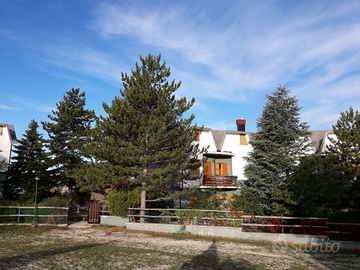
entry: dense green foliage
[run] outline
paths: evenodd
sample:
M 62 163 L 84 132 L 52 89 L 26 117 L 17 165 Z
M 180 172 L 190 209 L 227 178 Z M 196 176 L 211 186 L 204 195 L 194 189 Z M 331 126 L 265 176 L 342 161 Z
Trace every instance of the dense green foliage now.
M 296 203 L 294 209 L 295 215 L 316 216 L 324 217 L 336 212 L 339 207 L 340 207 L 346 193 L 346 189 L 339 180 L 341 176 L 340 172 L 327 163 L 327 159 L 323 156 L 318 154 L 302 157 L 299 165 L 290 178 L 290 189 L 293 195 L 293 199 Z
M 58 109 L 47 116 L 52 122 L 42 122 L 43 127 L 47 132 L 49 136 L 49 140 L 47 142 L 47 146 L 52 156 L 52 163 L 57 179 L 57 184 L 68 187 L 69 201 L 69 205 L 71 206 L 73 202 L 73 190 L 77 183 L 75 173 L 78 167 L 88 162 L 85 158 L 83 150 L 88 143 L 90 138 L 91 123 L 95 120 L 95 114 L 93 110 L 85 109 L 85 92 L 80 93 L 80 90 L 72 88 L 70 91 L 67 91 L 63 98 L 63 100 L 56 104 Z
M 7 160 L 1 160 L 0 163 L 0 172 L 3 171 L 7 170 L 8 165 L 6 161 Z
M 264 215 L 264 211 L 260 202 L 261 201 L 256 198 L 256 193 L 251 189 L 243 184 L 241 184 L 242 188 L 241 192 L 241 196 L 234 196 L 234 201 L 232 202 L 232 206 L 236 209 L 243 211 L 245 214 Z
M 109 193 L 107 197 L 107 202 L 109 210 L 112 216 L 113 215 L 123 217 L 127 217 L 128 215 L 128 207 L 138 207 L 140 204 L 140 196 L 141 188 L 137 187 L 132 189 L 131 188 L 115 189 L 110 192 Z
M 285 86 L 278 86 L 272 96 L 267 96 L 268 101 L 264 107 L 261 116 L 257 120 L 257 126 L 258 132 L 253 134 L 250 143 L 253 147 L 252 151 L 246 159 L 248 163 L 245 168 L 245 175 L 248 180 L 242 181 L 241 191 L 243 195 L 243 200 L 244 211 L 248 213 L 259 214 L 289 214 L 289 210 L 288 206 L 293 204 L 289 190 L 289 178 L 296 168 L 300 158 L 305 155 L 310 146 L 309 139 L 310 134 L 308 125 L 300 120 L 300 109 L 297 98 L 289 96 L 290 90 Z
M 327 153 L 328 162 L 332 164 L 333 169 L 341 172 L 340 178 L 343 186 L 347 187 L 348 201 L 342 204 L 344 206 L 360 208 L 360 114 L 356 109 L 356 112 L 351 106 L 350 109 L 340 113 L 340 117 L 337 121 L 336 125 L 333 125 L 333 131 L 336 136 L 336 139 L 329 138 L 332 144 L 329 147 Z
M 50 194 L 50 190 L 55 184 L 49 170 L 50 164 L 50 160 L 45 150 L 43 137 L 38 131 L 38 124 L 34 119 L 29 124 L 27 129 L 23 135 L 23 138 L 18 140 L 18 144 L 14 145 L 14 149 L 13 151 L 15 154 L 9 167 L 8 178 L 5 183 L 6 197 L 15 199 L 20 197 L 21 200 L 27 200 L 34 201 L 35 193 L 35 185 L 36 181 L 34 177 L 39 176 L 40 180 L 38 184 L 38 199 L 40 200 Z
M 193 209 L 194 209 L 215 210 L 217 209 L 226 208 L 227 208 L 227 205 L 223 203 L 222 197 L 223 199 L 224 194 L 219 194 L 218 190 L 216 189 L 206 189 L 204 190 L 199 190 L 195 193 L 195 197 L 192 197 L 194 198 L 190 200 L 192 210 Z
M 120 90 L 121 97 L 115 97 L 110 105 L 102 104 L 107 115 L 101 118 L 97 122 L 92 142 L 88 148 L 88 153 L 93 159 L 93 164 L 84 167 L 79 172 L 82 177 L 81 184 L 84 189 L 92 190 L 110 187 L 118 189 L 132 186 L 142 186 L 142 207 L 145 207 L 146 193 L 148 199 L 168 198 L 174 195 L 174 191 L 179 191 L 181 182 L 192 177 L 191 170 L 200 165 L 196 160 L 200 152 L 198 144 L 193 144 L 194 138 L 192 132 L 194 128 L 192 125 L 193 115 L 186 119 L 181 116 L 195 103 L 193 98 L 189 103 L 185 98 L 175 99 L 175 91 L 180 87 L 180 83 L 166 81 L 170 75 L 170 69 L 166 67 L 165 62 L 161 63 L 161 57 L 149 55 L 145 58 L 140 57 L 141 64 L 135 66 L 130 75 L 122 73 L 123 90 Z
M 66 196 L 62 196 L 56 195 L 58 196 L 49 197 L 43 200 L 39 203 L 39 206 L 45 206 L 62 207 L 67 207 L 68 205 L 68 199 Z
M 178 210 L 174 212 L 175 217 L 176 216 L 181 217 L 181 219 L 186 218 L 186 221 L 192 221 L 196 220 L 197 222 L 202 223 L 203 217 L 206 217 L 211 215 L 207 213 L 202 211 L 186 211 Z
M 23 201 L 9 200 L 1 199 L 0 202 L 0 206 L 34 206 L 34 200 L 33 202 L 29 201 Z

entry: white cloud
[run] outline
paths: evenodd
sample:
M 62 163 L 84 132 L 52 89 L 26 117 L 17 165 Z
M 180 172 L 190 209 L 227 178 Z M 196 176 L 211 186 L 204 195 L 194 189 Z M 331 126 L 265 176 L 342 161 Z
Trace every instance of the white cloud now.
M 316 16 L 311 12 L 296 15 L 292 14 L 284 15 L 270 6 L 265 14 L 263 10 L 255 12 L 265 18 L 253 18 L 245 22 L 240 18 L 233 18 L 231 25 L 222 25 L 213 30 L 211 26 L 203 27 L 196 16 L 190 20 L 185 20 L 184 10 L 174 8 L 174 11 L 157 12 L 158 7 L 152 9 L 148 6 L 136 9 L 125 6 L 104 3 L 99 6 L 96 19 L 91 26 L 101 35 L 107 38 L 115 39 L 120 36 L 130 36 L 137 39 L 146 44 L 171 49 L 180 50 L 188 61 L 208 65 L 217 79 L 226 81 L 229 95 L 239 90 L 248 88 L 255 89 L 270 87 L 283 78 L 285 73 L 289 73 L 289 77 L 296 76 L 300 70 L 319 61 L 327 63 L 325 57 L 341 54 L 348 50 L 358 50 L 358 23 L 352 26 L 352 31 L 344 31 L 349 27 L 343 24 L 335 31 L 331 24 L 328 28 L 326 24 L 329 17 L 353 11 L 344 9 L 338 10 L 338 6 L 331 7 Z M 264 23 L 260 26 L 268 31 L 254 29 L 244 29 L 258 19 Z M 266 23 L 266 19 L 273 19 L 277 15 L 277 22 Z M 275 10 L 276 14 L 271 17 L 268 13 Z
M 287 11 L 281 10 L 279 3 L 263 2 L 252 5 L 225 2 L 228 7 L 213 7 L 215 11 L 212 15 L 209 9 L 200 9 L 198 5 L 177 5 L 173 3 L 171 11 L 166 5 L 127 6 L 123 4 L 101 3 L 96 12 L 96 17 L 91 26 L 99 35 L 106 39 L 115 41 L 119 38 L 128 37 L 145 45 L 158 47 L 181 55 L 183 59 L 170 59 L 176 64 L 180 62 L 187 63 L 177 67 L 176 74 L 184 82 L 181 90 L 187 97 L 193 94 L 204 104 L 207 99 L 218 99 L 236 102 L 248 102 L 257 97 L 254 92 L 262 93 L 267 92 L 278 84 L 288 84 L 306 105 L 304 109 L 304 118 L 315 126 L 332 123 L 338 113 L 337 107 L 345 107 L 356 100 L 360 100 L 359 82 L 360 42 L 360 19 L 358 15 L 360 3 L 356 1 L 342 2 L 305 2 L 288 4 Z M 201 65 L 208 71 L 203 74 L 198 70 L 190 68 L 192 62 L 201 70 Z M 216 12 L 217 8 L 222 9 L 221 13 Z M 324 117 L 318 117 L 320 113 L 324 113 Z M 220 16 L 212 19 L 213 14 Z M 190 9 L 193 16 L 188 15 Z M 226 127 L 225 123 L 218 126 Z
M 11 100 L 14 102 L 19 103 L 23 105 L 25 105 L 36 111 L 44 112 L 48 113 L 56 109 L 53 107 L 51 107 L 29 99 L 22 98 L 12 94 Z
M 0 103 L 0 109 L 9 110 L 20 110 L 22 109 L 18 108 L 6 105 L 1 105 Z
M 317 126 L 318 125 L 321 125 L 329 127 L 326 129 L 331 129 L 332 125 L 334 125 L 339 117 L 341 113 L 334 111 L 334 106 L 322 106 L 316 108 L 310 109 L 305 112 L 301 115 L 302 120 L 306 122 L 311 124 L 315 122 Z M 311 125 L 311 129 L 314 130 L 313 125 Z
M 59 46 L 46 46 L 44 49 L 47 55 L 47 57 L 45 61 L 54 65 L 58 66 L 87 75 L 93 76 L 99 78 L 110 80 L 117 82 L 121 82 L 121 71 L 123 70 L 117 61 L 112 57 L 109 54 L 85 47 L 72 46 L 64 43 Z

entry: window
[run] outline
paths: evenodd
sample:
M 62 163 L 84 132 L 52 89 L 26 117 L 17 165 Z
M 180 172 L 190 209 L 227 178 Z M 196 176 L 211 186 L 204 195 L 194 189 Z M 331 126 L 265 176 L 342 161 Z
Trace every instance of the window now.
M 215 166 L 215 174 L 218 175 L 228 175 L 228 168 L 227 163 L 216 163 Z
M 212 175 L 211 162 L 204 162 L 204 166 L 203 164 L 204 170 L 204 175 L 206 176 L 210 176 Z
M 240 134 L 240 145 L 248 145 L 246 138 L 246 135 L 244 134 Z
M 0 126 L 0 136 L 4 135 L 3 134 L 3 126 Z
M 199 141 L 199 137 L 200 133 L 198 130 L 193 130 L 192 133 L 192 135 L 195 141 Z

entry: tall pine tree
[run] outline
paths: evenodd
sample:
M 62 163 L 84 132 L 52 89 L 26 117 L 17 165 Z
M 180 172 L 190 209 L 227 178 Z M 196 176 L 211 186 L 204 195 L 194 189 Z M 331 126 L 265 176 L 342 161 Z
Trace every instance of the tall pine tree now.
M 7 196 L 16 198 L 18 194 L 22 194 L 19 199 L 33 201 L 35 194 L 35 176 L 40 176 L 40 181 L 38 184 L 38 196 L 40 200 L 51 192 L 49 191 L 54 185 L 53 179 L 49 170 L 50 163 L 48 155 L 45 150 L 43 136 L 38 131 L 39 124 L 33 119 L 29 124 L 27 129 L 23 135 L 23 138 L 19 140 L 13 151 L 15 154 L 12 159 L 11 165 L 9 166 L 8 177 L 6 183 L 6 187 Z
M 161 56 L 148 55 L 144 58 L 140 56 L 141 65 L 136 64 L 130 75 L 122 73 L 123 90 L 120 90 L 121 97 L 114 97 L 111 106 L 104 103 L 103 107 L 108 116 L 101 117 L 95 130 L 94 142 L 90 148 L 92 157 L 97 161 L 88 169 L 83 180 L 83 187 L 91 189 L 108 187 L 121 188 L 131 186 L 141 186 L 141 208 L 146 208 L 146 200 L 156 200 L 162 198 L 169 198 L 182 181 L 192 178 L 191 170 L 199 166 L 199 162 L 195 162 L 200 152 L 198 144 L 193 143 L 194 139 L 192 122 L 194 118 L 192 114 L 187 120 L 181 116 L 194 104 L 194 97 L 189 103 L 185 98 L 175 99 L 175 91 L 180 87 L 180 83 L 171 82 L 167 80 L 170 75 L 170 68 L 166 67 L 165 62 L 161 63 Z
M 333 125 L 333 131 L 337 139 L 329 138 L 332 143 L 329 147 L 327 153 L 327 157 L 333 168 L 341 172 L 341 177 L 340 177 L 342 185 L 347 187 L 347 192 L 349 200 L 348 202 L 344 201 L 343 206 L 349 206 L 360 207 L 360 133 L 360 115 L 359 111 L 355 111 L 351 106 L 350 109 L 340 113 L 340 117 L 337 121 L 336 125 Z
M 73 195 L 74 187 L 76 187 L 76 178 L 75 174 L 78 167 L 88 162 L 84 155 L 83 149 L 89 142 L 90 137 L 91 125 L 95 120 L 95 114 L 93 110 L 85 109 L 86 101 L 85 92 L 80 93 L 80 89 L 72 89 L 66 92 L 62 101 L 56 104 L 58 109 L 47 116 L 52 122 L 42 122 L 43 127 L 47 132 L 49 136 L 47 144 L 53 159 L 53 164 L 56 169 L 56 174 L 59 185 L 66 186 L 68 190 L 69 200 L 69 206 L 72 206 L 73 202 Z
M 245 210 L 255 212 L 259 214 L 285 214 L 289 212 L 286 206 L 293 203 L 291 197 L 288 186 L 289 177 L 296 167 L 301 157 L 304 156 L 311 145 L 309 138 L 310 134 L 308 124 L 300 121 L 300 109 L 297 98 L 289 96 L 290 90 L 285 86 L 278 86 L 272 96 L 267 96 L 267 102 L 262 111 L 262 116 L 257 119 L 257 132 L 253 134 L 250 144 L 252 145 L 253 150 L 246 159 L 248 164 L 245 168 L 245 174 L 246 180 L 242 182 L 243 203 Z

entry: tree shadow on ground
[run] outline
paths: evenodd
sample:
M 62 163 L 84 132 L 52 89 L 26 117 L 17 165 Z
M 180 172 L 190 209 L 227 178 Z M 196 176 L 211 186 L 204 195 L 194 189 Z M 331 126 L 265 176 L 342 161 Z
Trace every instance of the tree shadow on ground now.
M 183 264 L 179 269 L 183 270 L 190 269 L 200 269 L 198 268 L 205 269 L 254 269 L 254 267 L 251 263 L 247 261 L 242 259 L 238 260 L 234 260 L 229 257 L 223 258 L 219 257 L 217 247 L 216 241 L 214 239 L 212 245 L 205 251 L 199 255 L 196 256 L 191 260 Z
M 107 242 L 107 243 L 86 244 L 69 247 L 59 248 L 50 250 L 46 250 L 14 256 L 0 259 L 0 269 L 17 269 L 22 266 L 31 263 L 45 258 L 78 250 L 91 248 L 102 245 L 110 243 L 111 242 Z

